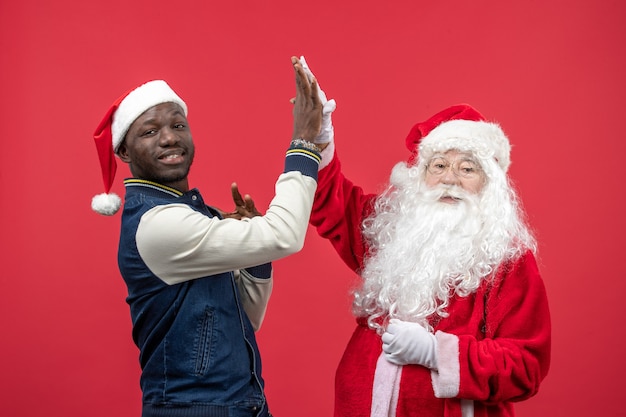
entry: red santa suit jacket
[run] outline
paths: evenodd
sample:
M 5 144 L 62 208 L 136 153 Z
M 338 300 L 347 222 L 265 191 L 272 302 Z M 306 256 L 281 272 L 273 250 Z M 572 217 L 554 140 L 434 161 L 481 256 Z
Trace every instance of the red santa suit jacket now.
M 389 416 L 404 417 L 451 417 L 514 416 L 513 403 L 529 398 L 536 393 L 549 368 L 551 329 L 550 316 L 545 288 L 532 253 L 528 252 L 518 259 L 500 266 L 494 280 L 484 283 L 476 292 L 465 297 L 452 296 L 448 309 L 449 316 L 433 324 L 438 344 L 438 371 L 433 371 L 418 365 L 408 365 L 401 367 L 396 409 L 389 412 Z M 311 221 L 322 237 L 329 239 L 344 262 L 357 274 L 362 268 L 367 248 L 361 234 L 361 225 L 364 217 L 371 213 L 375 195 L 368 194 L 345 178 L 336 153 L 329 165 L 320 171 Z M 372 412 L 372 397 L 379 394 L 374 388 L 377 363 L 383 350 L 380 335 L 368 328 L 365 319 L 357 319 L 358 324 L 337 369 L 335 385 L 335 417 L 369 417 L 376 414 Z

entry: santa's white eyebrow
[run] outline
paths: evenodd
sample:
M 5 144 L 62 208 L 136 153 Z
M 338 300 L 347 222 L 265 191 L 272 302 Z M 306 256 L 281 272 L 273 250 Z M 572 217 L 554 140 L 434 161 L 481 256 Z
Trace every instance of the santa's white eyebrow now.
M 459 153 L 459 156 L 453 161 L 467 161 L 479 164 L 478 160 L 470 153 Z M 450 161 L 445 155 L 445 154 L 438 153 L 433 155 L 430 159 L 431 161 L 434 159 L 439 158 L 444 159 L 448 161 Z

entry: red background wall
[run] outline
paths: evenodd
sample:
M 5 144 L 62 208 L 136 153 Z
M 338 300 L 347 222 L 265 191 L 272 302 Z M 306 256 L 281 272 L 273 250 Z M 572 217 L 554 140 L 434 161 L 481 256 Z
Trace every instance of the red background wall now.
M 92 133 L 110 103 L 123 91 L 149 79 L 165 78 L 187 102 L 198 155 L 190 178 L 211 204 L 230 209 L 229 184 L 234 180 L 264 208 L 270 200 L 291 131 L 291 97 L 295 91 L 289 56 L 304 54 L 327 93 L 339 103 L 334 116 L 337 145 L 347 174 L 369 190 L 379 190 L 395 161 L 407 159 L 403 138 L 413 124 L 447 105 L 468 101 L 505 128 L 513 145 L 511 172 L 540 242 L 539 261 L 550 296 L 554 330 L 553 366 L 538 396 L 518 406 L 519 416 L 623 416 L 625 272 L 620 266 L 625 244 L 624 142 L 618 128 L 623 124 L 626 62 L 623 1 L 516 2 L 486 1 L 252 1 L 43 1 L 26 0 L 0 2 L 0 224 L 2 247 L 0 254 L 0 416 L 139 416 L 140 403 L 138 354 L 131 340 L 125 288 L 115 265 L 119 217 L 104 218 L 90 211 L 90 198 L 103 190 Z M 348 292 L 354 278 L 312 229 L 302 253 L 276 263 L 276 286 L 266 321 L 259 334 L 270 403 L 276 416 L 331 416 L 334 369 L 353 327 Z M 114 189 L 120 194 L 127 167 L 120 167 Z

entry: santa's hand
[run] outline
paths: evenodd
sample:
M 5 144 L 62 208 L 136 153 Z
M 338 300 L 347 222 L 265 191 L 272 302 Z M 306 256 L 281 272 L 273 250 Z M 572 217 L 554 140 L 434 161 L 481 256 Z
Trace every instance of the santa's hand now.
M 437 369 L 437 341 L 435 336 L 427 331 L 424 327 L 416 323 L 402 321 L 397 319 L 392 319 L 387 327 L 386 331 L 382 336 L 383 350 L 388 361 L 397 365 L 417 364 L 432 369 Z
M 314 143 L 322 144 L 323 143 L 328 143 L 332 141 L 334 137 L 334 131 L 331 114 L 336 108 L 336 103 L 334 99 L 328 100 L 324 92 L 321 88 L 318 81 L 317 87 L 318 91 L 318 95 L 323 107 L 322 114 L 322 122 L 320 134 L 314 139 Z M 304 56 L 300 56 L 300 61 L 305 72 L 310 78 L 315 78 L 305 60 Z

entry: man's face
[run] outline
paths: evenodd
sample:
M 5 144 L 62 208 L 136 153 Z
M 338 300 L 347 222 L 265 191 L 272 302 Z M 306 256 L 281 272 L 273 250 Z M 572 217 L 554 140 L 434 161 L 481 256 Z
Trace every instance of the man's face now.
M 130 170 L 134 177 L 160 183 L 184 192 L 188 190 L 187 176 L 194 158 L 194 146 L 187 120 L 181 107 L 174 103 L 163 103 L 150 108 L 137 118 L 130 127 L 123 141 L 118 150 L 118 154 L 121 160 L 129 164 Z
M 435 154 L 428 163 L 425 178 L 425 182 L 428 187 L 433 187 L 440 184 L 452 186 L 458 186 L 469 193 L 474 194 L 478 194 L 482 189 L 485 183 L 486 178 L 484 173 L 476 159 L 470 153 L 454 150 L 450 150 L 444 153 Z M 442 202 L 453 204 L 457 202 L 455 198 L 448 196 L 441 197 Z

